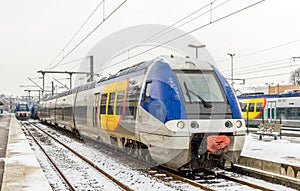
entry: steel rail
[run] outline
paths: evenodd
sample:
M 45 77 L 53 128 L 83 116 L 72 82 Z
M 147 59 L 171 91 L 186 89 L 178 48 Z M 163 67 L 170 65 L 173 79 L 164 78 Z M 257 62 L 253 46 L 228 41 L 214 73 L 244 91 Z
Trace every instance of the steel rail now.
M 66 148 L 81 159 L 91 166 L 91 167 L 95 169 L 102 174 L 111 180 L 116 184 L 122 188 L 123 189 L 127 191 L 131 191 L 134 189 L 132 189 L 126 185 L 116 179 L 107 173 L 99 167 L 94 163 L 68 146 L 57 139 L 39 127 L 33 123 L 30 122 L 30 124 L 31 124 L 50 137 L 58 143 L 65 147 Z
M 180 176 L 169 171 L 169 170 L 170 169 L 166 170 L 165 171 L 166 167 L 152 167 L 151 169 L 156 171 L 161 172 L 171 177 L 172 177 L 177 180 L 184 182 L 201 189 L 205 191 L 215 191 L 215 189 L 210 188 L 194 181 L 184 177 Z
M 274 191 L 274 189 L 267 188 L 263 186 L 259 185 L 249 182 L 239 179 L 231 177 L 227 175 L 223 174 L 222 173 L 213 171 L 208 169 L 203 169 L 209 173 L 216 175 L 217 177 L 232 181 L 237 183 L 251 187 L 255 189 L 257 189 L 265 191 Z
M 39 147 L 41 150 L 45 155 L 55 169 L 62 178 L 67 185 L 67 186 L 70 190 L 71 191 L 76 191 L 76 189 L 74 187 L 66 177 L 64 174 L 58 167 L 52 158 L 48 155 L 46 151 L 39 142 L 36 138 L 24 124 L 23 122 L 23 125 L 27 131 L 30 136 L 32 137 L 35 142 Z

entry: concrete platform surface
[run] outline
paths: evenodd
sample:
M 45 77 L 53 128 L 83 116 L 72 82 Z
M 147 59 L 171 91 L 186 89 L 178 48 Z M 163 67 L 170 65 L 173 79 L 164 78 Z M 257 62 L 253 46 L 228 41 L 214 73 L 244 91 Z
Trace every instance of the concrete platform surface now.
M 47 191 L 52 189 L 41 168 L 39 163 L 33 153 L 30 146 L 28 141 L 25 136 L 22 130 L 21 123 L 11 114 L 11 119 L 9 127 L 9 132 L 6 153 L 5 160 L 4 173 L 3 177 L 1 190 L 4 191 Z
M 293 178 L 300 179 L 300 154 L 299 150 L 300 142 L 300 137 L 284 136 L 280 139 L 276 140 L 272 137 L 265 136 L 261 141 L 257 135 L 253 134 L 249 134 L 246 138 L 245 144 L 240 158 L 238 164 L 249 167 L 258 169 Z
M 6 154 L 7 143 L 8 139 L 9 126 L 11 118 L 11 116 L 9 115 L 0 115 L 0 188 L 1 190 L 3 176 L 4 170 L 4 162 Z

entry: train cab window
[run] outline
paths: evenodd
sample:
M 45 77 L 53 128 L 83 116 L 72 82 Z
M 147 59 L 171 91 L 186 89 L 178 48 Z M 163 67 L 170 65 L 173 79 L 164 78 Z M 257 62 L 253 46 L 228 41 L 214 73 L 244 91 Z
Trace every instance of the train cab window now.
M 109 97 L 108 106 L 108 114 L 112 115 L 113 113 L 114 115 L 114 104 L 115 96 L 115 92 L 111 92 Z
M 191 71 L 176 71 L 176 75 L 179 83 L 181 87 L 184 98 L 186 102 L 199 102 L 199 97 L 200 97 L 207 102 L 225 102 L 225 98 L 224 93 L 221 87 L 220 83 L 215 75 L 210 71 L 203 71 L 199 72 Z
M 120 91 L 117 93 L 116 108 L 116 115 L 122 115 L 124 101 L 125 91 Z
M 254 103 L 249 103 L 248 112 L 254 112 Z
M 100 109 L 100 114 L 106 114 L 106 106 L 107 98 L 108 94 L 106 93 L 107 94 L 102 94 L 101 98 Z
M 256 112 L 262 112 L 262 103 L 257 103 L 256 106 Z

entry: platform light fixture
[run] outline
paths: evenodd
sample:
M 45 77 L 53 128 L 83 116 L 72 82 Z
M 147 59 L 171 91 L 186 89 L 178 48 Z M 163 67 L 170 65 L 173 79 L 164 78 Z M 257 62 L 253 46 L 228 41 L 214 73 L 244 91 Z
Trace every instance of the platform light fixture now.
M 204 48 L 207 46 L 205 45 L 197 45 L 189 44 L 188 47 L 195 48 L 196 50 L 196 59 L 198 59 L 198 49 L 200 48 Z

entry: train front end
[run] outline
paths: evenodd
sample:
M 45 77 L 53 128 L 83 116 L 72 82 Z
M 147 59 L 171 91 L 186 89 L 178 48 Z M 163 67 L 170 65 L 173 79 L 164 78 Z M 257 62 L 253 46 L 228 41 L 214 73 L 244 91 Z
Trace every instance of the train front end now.
M 246 129 L 239 105 L 235 95 L 230 86 L 223 76 L 211 65 L 207 63 L 195 64 L 188 59 L 179 57 L 164 58 L 156 62 L 149 70 L 141 104 L 142 108 L 141 115 L 148 120 L 139 119 L 141 123 L 140 127 L 142 142 L 151 143 L 148 147 L 152 157 L 156 161 L 177 170 L 193 170 L 204 168 L 217 166 L 224 167 L 229 167 L 238 160 L 244 144 Z M 147 121 L 152 125 L 151 133 L 142 126 Z
M 30 113 L 28 104 L 25 102 L 21 102 L 17 104 L 15 112 L 15 115 L 18 120 L 28 120 L 30 116 Z

